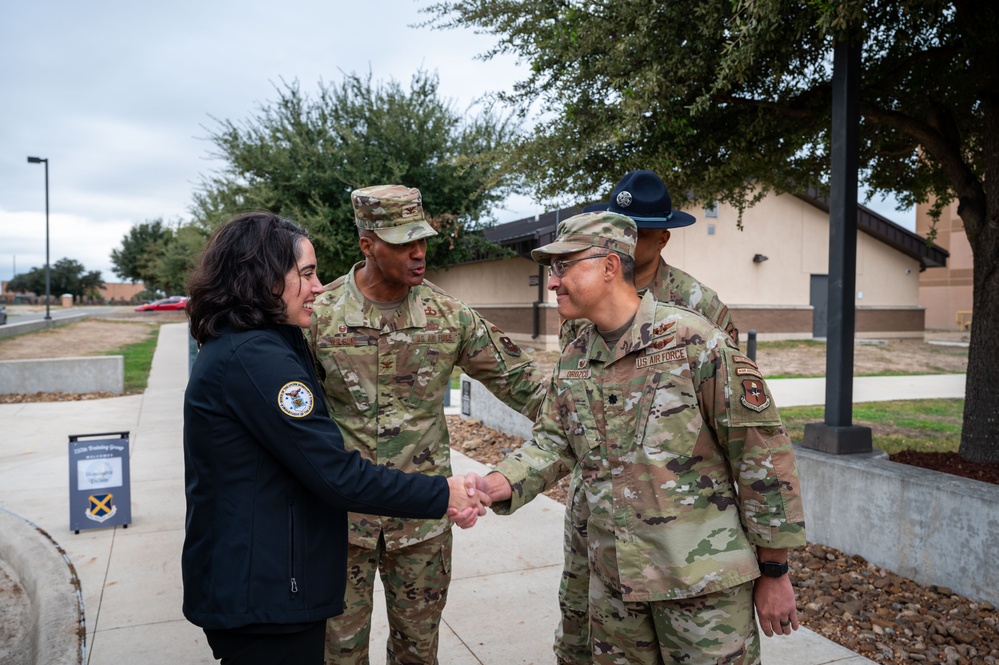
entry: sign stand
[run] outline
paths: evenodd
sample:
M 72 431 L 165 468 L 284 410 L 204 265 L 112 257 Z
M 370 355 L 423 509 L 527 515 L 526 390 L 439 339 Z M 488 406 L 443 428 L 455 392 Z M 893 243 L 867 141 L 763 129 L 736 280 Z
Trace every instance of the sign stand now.
M 70 528 L 76 534 L 85 529 L 122 525 L 125 529 L 131 521 L 129 456 L 129 432 L 111 432 L 105 433 L 69 435 L 69 478 Z

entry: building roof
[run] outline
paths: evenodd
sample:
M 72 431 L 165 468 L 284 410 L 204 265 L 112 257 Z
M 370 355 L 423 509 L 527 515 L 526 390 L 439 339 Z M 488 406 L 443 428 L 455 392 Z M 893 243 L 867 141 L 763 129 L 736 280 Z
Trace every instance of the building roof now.
M 949 252 L 862 205 L 858 204 L 857 228 L 893 248 L 919 261 L 921 271 L 932 267 L 945 267 Z M 829 213 L 829 202 L 812 187 L 806 193 L 795 196 Z
M 858 229 L 902 253 L 919 261 L 921 270 L 930 267 L 945 267 L 949 252 L 862 205 L 858 205 Z M 492 227 L 484 231 L 484 235 L 493 242 L 513 250 L 520 256 L 530 258 L 530 250 L 553 241 L 559 220 L 581 213 L 583 206 L 571 206 Z M 816 189 L 810 188 L 808 192 L 795 196 L 829 213 L 828 200 L 818 194 Z

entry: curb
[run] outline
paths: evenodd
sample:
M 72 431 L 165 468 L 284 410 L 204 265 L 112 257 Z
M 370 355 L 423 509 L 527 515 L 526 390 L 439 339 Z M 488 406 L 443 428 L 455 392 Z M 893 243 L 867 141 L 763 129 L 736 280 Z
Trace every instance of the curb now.
M 20 659 L 14 662 L 27 664 L 42 663 L 49 665 L 79 665 L 83 663 L 86 646 L 84 611 L 80 580 L 72 563 L 64 550 L 42 529 L 33 523 L 0 507 L 0 559 L 8 564 L 30 600 L 30 609 L 27 615 L 29 634 L 16 639 L 29 651 L 16 654 Z

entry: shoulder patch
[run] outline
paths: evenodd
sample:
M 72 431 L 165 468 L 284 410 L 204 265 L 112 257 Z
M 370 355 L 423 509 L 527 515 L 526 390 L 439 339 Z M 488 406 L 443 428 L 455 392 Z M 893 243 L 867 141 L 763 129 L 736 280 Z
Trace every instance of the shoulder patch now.
M 289 416 L 296 418 L 301 418 L 307 416 L 312 412 L 315 401 L 314 396 L 310 389 L 303 383 L 296 381 L 286 383 L 279 391 L 278 396 L 278 405 L 282 412 Z
M 754 379 L 744 379 L 742 382 L 742 394 L 739 401 L 747 408 L 759 413 L 768 408 L 772 403 L 770 398 L 766 391 L 764 383 L 762 381 Z
M 508 336 L 504 336 L 499 338 L 500 343 L 502 344 L 505 351 L 510 355 L 516 357 L 520 356 L 522 352 L 519 346 Z
M 738 363 L 747 364 L 755 368 L 758 368 L 757 364 L 753 360 L 746 356 L 740 355 L 732 355 L 732 361 Z

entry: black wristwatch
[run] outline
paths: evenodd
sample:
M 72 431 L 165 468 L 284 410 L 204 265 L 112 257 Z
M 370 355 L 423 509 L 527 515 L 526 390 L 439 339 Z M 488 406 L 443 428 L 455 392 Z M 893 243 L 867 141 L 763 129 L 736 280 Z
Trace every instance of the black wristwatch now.
M 774 578 L 778 578 L 788 573 L 788 563 L 786 562 L 781 563 L 772 561 L 761 561 L 759 564 L 759 568 L 762 575 Z

